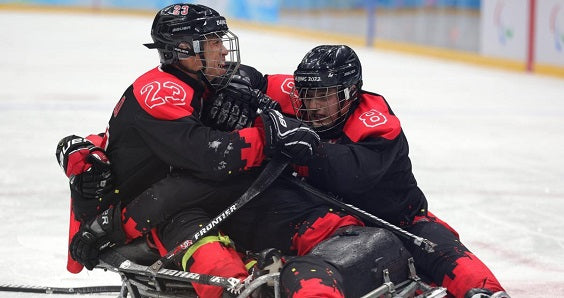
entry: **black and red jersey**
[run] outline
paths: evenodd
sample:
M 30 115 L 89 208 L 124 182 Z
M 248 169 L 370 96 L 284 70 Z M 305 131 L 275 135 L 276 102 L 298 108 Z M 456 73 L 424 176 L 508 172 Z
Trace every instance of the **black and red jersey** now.
M 258 127 L 246 128 L 232 132 L 217 131 L 203 125 L 200 119 L 205 89 L 201 82 L 171 66 L 163 66 L 152 69 L 138 78 L 125 92 L 117 104 L 110 119 L 106 134 L 106 150 L 111 162 L 116 185 L 120 185 L 120 194 L 125 198 L 132 198 L 157 181 L 165 177 L 172 169 L 184 171 L 196 177 L 218 181 L 238 173 L 243 172 L 260 165 L 264 159 L 263 151 L 264 135 Z
M 307 168 L 302 168 L 300 172 L 308 178 L 308 182 L 325 191 L 333 193 L 345 201 L 371 213 L 394 224 L 405 226 L 412 222 L 414 216 L 426 213 L 427 203 L 425 196 L 418 186 L 412 170 L 407 139 L 404 134 L 399 121 L 382 95 L 361 91 L 359 95 L 359 103 L 344 125 L 342 137 L 328 142 L 323 142 L 320 151 L 308 164 Z M 280 102 L 284 113 L 293 114 L 290 93 L 294 83 L 291 75 L 268 75 L 266 94 Z

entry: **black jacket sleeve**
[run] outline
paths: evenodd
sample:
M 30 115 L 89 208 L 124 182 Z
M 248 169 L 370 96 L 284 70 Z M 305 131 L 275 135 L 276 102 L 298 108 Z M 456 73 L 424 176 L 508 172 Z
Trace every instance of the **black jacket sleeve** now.
M 176 168 L 189 170 L 191 174 L 201 178 L 216 180 L 222 180 L 231 175 L 259 165 L 263 159 L 260 132 L 257 128 L 247 128 L 232 132 L 225 132 L 212 129 L 201 124 L 199 120 L 192 116 L 184 117 L 173 121 L 156 119 L 147 115 L 141 115 L 137 117 L 135 126 L 140 136 L 143 140 L 162 161 Z
M 310 181 L 313 185 L 341 196 L 352 196 L 363 195 L 369 192 L 377 184 L 383 183 L 384 177 L 387 173 L 394 171 L 392 167 L 395 163 L 400 151 L 405 150 L 401 141 L 403 133 L 397 139 L 389 140 L 378 138 L 368 138 L 358 143 L 341 143 L 333 144 L 324 142 L 318 154 L 309 164 L 309 173 Z
M 358 143 L 324 144 L 319 157 L 313 159 L 309 165 L 309 182 L 319 188 L 337 195 L 344 201 L 377 216 L 394 224 L 402 226 L 410 224 L 416 215 L 426 211 L 427 203 L 424 195 L 418 187 L 412 172 L 411 163 L 408 157 L 408 145 L 402 131 L 396 138 L 390 140 L 381 138 L 367 138 Z

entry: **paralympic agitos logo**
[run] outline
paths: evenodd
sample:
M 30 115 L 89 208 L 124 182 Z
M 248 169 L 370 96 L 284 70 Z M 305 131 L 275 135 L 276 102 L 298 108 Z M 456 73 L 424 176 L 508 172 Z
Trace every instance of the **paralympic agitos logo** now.
M 564 12 L 558 4 L 552 7 L 550 14 L 549 27 L 550 25 L 550 31 L 553 37 L 555 49 L 559 52 L 562 52 L 564 47 Z
M 498 1 L 495 8 L 494 13 L 493 19 L 497 32 L 497 36 L 499 41 L 502 45 L 506 45 L 509 40 L 513 39 L 514 35 L 514 29 L 505 23 L 505 17 L 504 17 L 507 12 L 505 8 L 505 1 Z

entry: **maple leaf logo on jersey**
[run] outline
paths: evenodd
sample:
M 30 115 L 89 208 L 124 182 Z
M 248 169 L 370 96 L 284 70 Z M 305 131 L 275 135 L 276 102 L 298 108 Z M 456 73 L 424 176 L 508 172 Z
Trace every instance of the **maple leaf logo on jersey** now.
M 364 124 L 365 126 L 370 127 L 374 127 L 385 124 L 388 120 L 384 114 L 374 109 L 372 109 L 360 115 L 359 118 Z

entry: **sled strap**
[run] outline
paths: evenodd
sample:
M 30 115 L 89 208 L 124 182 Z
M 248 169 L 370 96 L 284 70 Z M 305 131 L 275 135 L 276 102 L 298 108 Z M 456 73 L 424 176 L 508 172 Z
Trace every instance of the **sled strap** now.
M 186 266 L 188 261 L 192 256 L 197 249 L 206 244 L 214 242 L 218 242 L 224 245 L 225 246 L 231 246 L 233 245 L 231 240 L 230 240 L 228 236 L 220 235 L 216 236 L 207 236 L 199 240 L 187 249 L 187 250 L 183 256 L 182 261 L 182 269 L 187 270 Z

